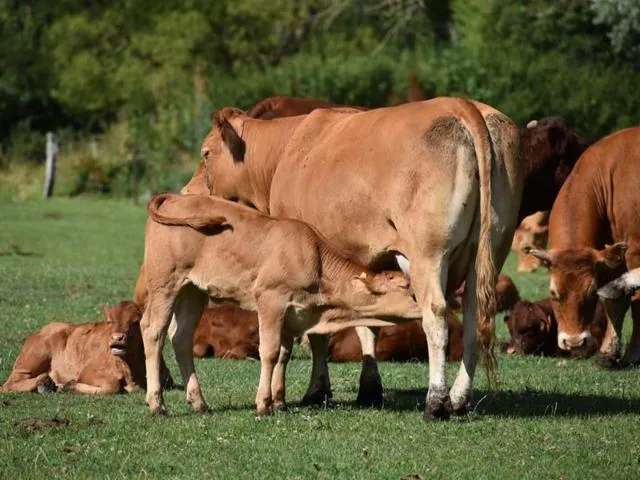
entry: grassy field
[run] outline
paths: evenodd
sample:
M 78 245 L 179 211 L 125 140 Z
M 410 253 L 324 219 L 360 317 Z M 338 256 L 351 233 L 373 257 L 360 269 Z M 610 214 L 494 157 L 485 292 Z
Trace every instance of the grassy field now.
M 354 406 L 359 370 L 357 364 L 331 365 L 335 404 L 326 409 L 299 408 L 297 403 L 304 391 L 311 366 L 305 351 L 297 350 L 288 373 L 289 411 L 259 421 L 253 415 L 253 399 L 260 369 L 256 361 L 202 360 L 196 364 L 206 397 L 215 412 L 204 416 L 191 413 L 181 391 L 169 391 L 166 398 L 171 415 L 163 420 L 149 417 L 142 393 L 98 398 L 65 394 L 9 394 L 0 396 L 0 479 L 56 477 L 91 478 L 149 477 L 190 478 L 331 479 L 335 478 L 396 479 L 413 474 L 424 478 L 478 478 L 640 479 L 640 384 L 637 371 L 607 372 L 596 369 L 590 361 L 499 356 L 501 388 L 488 393 L 483 373 L 478 374 L 476 400 L 480 400 L 473 415 L 441 423 L 424 423 L 421 416 L 428 373 L 423 364 L 380 364 L 385 390 L 385 406 L 380 410 L 359 410 Z M 48 202 L 15 203 L 4 200 L 0 213 L 0 381 L 6 380 L 24 338 L 44 323 L 55 320 L 79 322 L 100 320 L 102 305 L 130 298 L 143 250 L 144 208 L 112 200 L 55 200 Z M 524 298 L 542 298 L 547 288 L 544 274 L 515 275 L 512 257 L 504 270 L 514 278 Z M 166 353 L 174 378 L 179 378 L 173 356 Z M 507 332 L 500 318 L 498 336 L 504 340 Z M 449 372 L 451 380 L 458 365 L 450 364 Z

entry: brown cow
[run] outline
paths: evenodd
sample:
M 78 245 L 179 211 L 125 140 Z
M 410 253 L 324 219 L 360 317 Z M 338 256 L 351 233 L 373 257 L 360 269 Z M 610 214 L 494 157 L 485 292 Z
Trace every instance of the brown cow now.
M 511 249 L 517 254 L 517 271 L 522 272 L 530 272 L 534 271 L 542 265 L 541 261 L 535 257 L 524 253 L 522 249 L 526 246 L 539 249 L 545 248 L 548 235 L 548 223 L 549 211 L 538 212 L 524 218 L 516 230 L 512 243 Z
M 193 355 L 200 358 L 205 357 L 236 359 L 252 358 L 259 359 L 259 349 L 258 318 L 255 312 L 244 310 L 234 305 L 221 305 L 205 308 L 196 328 L 193 339 Z
M 512 309 L 513 307 L 520 299 L 519 293 L 515 284 L 509 276 L 503 274 L 499 274 L 495 289 L 496 301 L 496 311 L 499 312 Z M 457 289 L 454 295 L 448 299 L 448 306 L 456 311 L 460 309 L 462 304 L 462 299 L 464 295 L 465 285 L 463 282 L 463 285 Z
M 560 348 L 567 350 L 582 347 L 590 337 L 589 326 L 593 320 L 593 313 L 598 300 L 597 289 L 622 274 L 625 270 L 640 267 L 640 224 L 637 220 L 637 214 L 640 209 L 640 196 L 636 194 L 640 179 L 640 127 L 632 127 L 609 135 L 593 145 L 582 155 L 561 190 L 551 212 L 549 224 L 549 251 L 532 248 L 531 252 L 549 266 L 551 298 L 554 312 L 558 321 L 558 341 Z M 604 298 L 603 303 L 610 323 L 599 353 L 599 364 L 608 367 L 619 366 L 621 328 L 625 313 L 631 303 L 633 322 L 632 337 L 621 363 L 622 365 L 640 363 L 640 299 L 636 296 L 630 300 L 626 297 L 615 299 Z
M 252 118 L 267 120 L 278 118 L 307 114 L 316 109 L 340 107 L 346 107 L 348 106 L 331 103 L 323 100 L 286 96 L 273 96 L 266 98 L 259 102 L 247 112 L 247 115 Z M 365 107 L 350 107 L 358 109 L 365 110 Z
M 50 323 L 26 339 L 7 382 L 0 388 L 2 392 L 62 391 L 92 394 L 111 394 L 121 392 L 130 392 L 146 387 L 145 368 L 145 357 L 139 324 L 142 314 L 134 303 L 126 301 L 112 307 L 104 306 L 105 322 L 80 324 L 64 323 Z M 166 388 L 171 388 L 174 382 L 162 360 L 162 381 Z
M 505 316 L 504 320 L 508 327 L 510 335 L 510 340 L 502 345 L 502 351 L 511 354 L 517 353 L 522 354 L 534 354 L 546 356 L 564 356 L 569 355 L 579 357 L 589 356 L 596 352 L 600 346 L 606 330 L 607 322 L 601 303 L 596 307 L 594 322 L 590 325 L 591 341 L 580 349 L 576 349 L 569 352 L 559 349 L 557 339 L 557 322 L 550 299 L 546 299 L 537 302 L 523 301 L 517 303 L 510 315 Z
M 414 361 L 428 361 L 427 340 L 420 321 L 413 321 L 408 323 L 381 328 L 376 343 L 376 360 L 381 361 L 403 362 Z M 358 362 L 362 360 L 362 349 L 355 329 L 349 328 L 331 335 L 329 342 L 329 359 L 334 362 Z M 449 308 L 446 315 L 448 331 L 447 360 L 451 362 L 456 362 L 462 360 L 463 348 L 463 325 Z
M 547 117 L 529 122 L 526 128 L 521 129 L 521 142 L 525 174 L 524 189 L 519 214 L 519 221 L 539 211 L 550 210 L 562 186 L 568 177 L 581 154 L 585 151 L 589 144 L 581 137 L 569 129 L 563 119 L 559 117 Z
M 257 414 L 264 415 L 285 405 L 284 377 L 294 338 L 306 332 L 324 334 L 351 326 L 363 325 L 382 326 L 421 317 L 421 312 L 406 278 L 401 272 L 383 272 L 377 275 L 339 255 L 307 224 L 296 220 L 272 218 L 244 206 L 212 196 L 164 194 L 153 197 L 148 206 L 149 218 L 146 224 L 144 266 L 148 297 L 141 326 L 147 358 L 147 402 L 153 415 L 165 412 L 159 375 L 162 344 L 168 329 L 186 389 L 187 399 L 195 411 L 208 410 L 200 389 L 193 362 L 193 338 L 196 325 L 209 298 L 237 301 L 241 308 L 258 312 L 259 323 L 261 374 L 256 400 Z
M 508 252 L 516 222 L 522 185 L 519 156 L 519 130 L 507 117 L 489 106 L 456 98 L 440 98 L 363 112 L 350 109 L 318 109 L 307 115 L 262 121 L 250 118 L 236 109 L 224 109 L 215 115 L 213 129 L 202 145 L 203 164 L 183 191 L 207 185 L 208 192 L 248 204 L 275 216 L 302 219 L 317 228 L 334 246 L 359 263 L 377 269 L 400 263 L 411 275 L 418 299 L 423 307 L 423 323 L 430 347 L 429 382 L 424 418 L 446 418 L 451 411 L 465 412 L 469 404 L 477 355 L 475 317 L 479 315 L 478 330 L 490 379 L 495 363 L 492 357 L 495 268 L 501 267 Z M 474 287 L 478 275 L 478 288 L 469 288 L 465 300 L 465 359 L 450 393 L 446 386 L 444 370 L 446 340 L 445 295 L 454 291 L 466 277 Z M 359 394 L 380 393 L 378 372 L 364 377 L 377 379 L 379 384 L 367 391 L 369 384 L 361 382 Z M 325 369 L 311 391 L 328 391 L 328 375 Z M 372 358 L 375 348 L 372 340 L 363 355 Z

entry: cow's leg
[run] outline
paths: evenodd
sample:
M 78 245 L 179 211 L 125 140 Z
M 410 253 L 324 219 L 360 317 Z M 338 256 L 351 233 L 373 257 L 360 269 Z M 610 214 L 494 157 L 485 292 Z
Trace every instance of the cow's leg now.
M 119 379 L 106 377 L 104 378 L 96 378 L 91 383 L 75 382 L 70 382 L 62 386 L 60 390 L 64 392 L 72 393 L 78 393 L 94 395 L 106 395 L 119 393 L 123 391 L 122 383 Z
M 0 392 L 4 393 L 9 392 L 20 392 L 18 393 L 34 392 L 38 391 L 44 393 L 55 391 L 57 388 L 55 384 L 51 379 L 48 372 L 42 373 L 32 378 L 31 374 L 22 375 L 14 370 L 5 384 L 0 387 Z
M 285 396 L 286 370 L 291 354 L 294 338 L 289 335 L 282 335 L 282 341 L 279 358 L 274 370 L 271 388 L 272 394 L 273 406 L 274 410 L 282 410 L 286 408 Z
M 631 303 L 632 322 L 632 333 L 630 341 L 626 348 L 626 349 L 621 361 L 622 365 L 636 365 L 640 364 L 640 299 L 635 297 L 633 299 Z
M 472 399 L 472 391 L 473 381 L 478 359 L 478 349 L 476 329 L 476 310 L 477 306 L 476 293 L 477 284 L 475 271 L 473 269 L 468 275 L 465 282 L 465 288 L 463 300 L 463 359 L 460 365 L 458 373 L 450 392 L 451 403 L 454 413 L 459 414 L 463 414 L 469 410 Z
M 302 405 L 320 405 L 332 397 L 332 394 L 328 369 L 328 335 L 308 334 L 307 336 L 312 354 L 312 368 L 309 386 L 301 402 Z
M 280 355 L 280 350 L 282 343 L 282 332 L 286 302 L 276 296 L 268 294 L 262 294 L 258 300 L 259 339 L 260 339 L 259 348 L 261 367 L 260 379 L 256 397 L 256 412 L 260 416 L 272 414 L 273 398 L 271 387 L 275 367 Z
M 375 355 L 375 345 L 379 332 L 379 328 L 356 327 L 356 333 L 360 341 L 362 352 L 362 365 L 359 384 L 359 389 L 356 401 L 357 405 L 362 406 L 381 406 L 383 402 L 383 389 Z
M 146 401 L 153 415 L 161 415 L 166 414 L 162 393 L 161 373 L 162 353 L 163 344 L 172 315 L 173 305 L 173 299 L 168 292 L 158 291 L 149 295 L 144 313 L 140 323 L 145 351 L 145 361 L 147 381 L 147 388 Z
M 623 321 L 625 314 L 629 307 L 629 300 L 625 297 L 621 297 L 617 299 L 601 299 L 607 319 L 607 328 L 601 345 L 596 357 L 595 364 L 602 368 L 609 369 L 619 368 L 620 363 L 621 348 L 620 345 Z
M 441 271 L 439 262 L 433 261 L 422 265 L 412 265 L 412 281 L 417 300 L 422 306 L 422 325 L 427 339 L 429 364 L 429 386 L 427 394 L 424 415 L 424 420 L 447 419 L 452 409 L 445 378 L 446 350 L 448 338 L 448 328 L 446 318 L 446 303 L 442 285 L 446 285 L 446 273 Z
M 169 331 L 170 340 L 173 346 L 183 382 L 185 386 L 187 401 L 196 412 L 207 412 L 209 409 L 203 397 L 195 370 L 193 355 L 193 338 L 196 326 L 208 301 L 208 295 L 190 283 L 182 288 L 177 297 L 174 308 L 175 321 Z

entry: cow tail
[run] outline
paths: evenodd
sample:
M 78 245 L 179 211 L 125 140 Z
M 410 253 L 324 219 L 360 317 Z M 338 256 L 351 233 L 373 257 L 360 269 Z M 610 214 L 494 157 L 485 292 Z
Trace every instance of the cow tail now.
M 147 210 L 149 215 L 152 220 L 163 225 L 178 226 L 188 226 L 196 230 L 202 230 L 224 224 L 226 220 L 225 216 L 209 215 L 198 215 L 182 217 L 174 217 L 166 215 L 160 212 L 162 205 L 168 200 L 172 198 L 179 198 L 184 196 L 176 194 L 164 193 L 152 197 L 147 206 Z
M 476 270 L 476 298 L 477 302 L 476 323 L 476 331 L 481 350 L 481 354 L 488 382 L 490 388 L 495 388 L 498 382 L 497 373 L 497 363 L 494 351 L 496 341 L 495 332 L 495 325 L 496 303 L 495 291 L 497 276 L 493 255 L 491 233 L 492 229 L 491 182 L 491 167 L 493 159 L 493 151 L 489 132 L 484 119 L 477 108 L 469 102 L 468 115 L 464 115 L 463 120 L 467 129 L 472 135 L 478 164 L 480 195 L 480 228 L 475 266 Z

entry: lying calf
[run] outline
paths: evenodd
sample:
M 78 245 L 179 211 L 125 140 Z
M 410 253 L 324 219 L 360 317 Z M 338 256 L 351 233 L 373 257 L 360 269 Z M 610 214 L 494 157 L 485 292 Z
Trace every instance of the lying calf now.
M 521 301 L 516 304 L 510 315 L 505 316 L 504 320 L 508 327 L 511 339 L 502 345 L 502 351 L 506 353 L 535 354 L 546 356 L 564 356 L 569 355 L 567 351 L 559 348 L 557 339 L 558 333 L 557 321 L 553 311 L 550 298 L 535 302 Z M 599 348 L 606 331 L 607 321 L 602 305 L 598 303 L 595 310 L 594 319 L 590 326 L 590 330 L 593 340 L 583 348 L 571 351 L 571 356 L 586 357 L 595 353 Z
M 519 293 L 515 284 L 509 276 L 503 274 L 499 274 L 495 289 L 496 295 L 496 311 L 501 312 L 507 310 L 511 310 L 520 299 Z M 457 311 L 461 309 L 464 292 L 464 282 L 463 285 L 457 289 L 452 297 L 447 302 L 450 308 Z
M 209 297 L 236 300 L 241 308 L 258 312 L 259 324 L 261 373 L 256 399 L 257 413 L 262 415 L 284 406 L 285 398 L 284 376 L 294 337 L 306 333 L 328 333 L 350 326 L 364 325 L 385 326 L 401 319 L 422 318 L 406 276 L 398 272 L 373 273 L 335 253 L 310 226 L 297 220 L 271 218 L 247 207 L 210 196 L 161 194 L 149 201 L 145 237 L 144 269 L 148 295 L 146 307 L 141 325 L 147 357 L 147 402 L 153 414 L 165 413 L 165 409 L 159 376 L 162 345 L 168 329 L 186 388 L 187 400 L 197 412 L 208 410 L 194 369 L 192 349 L 194 331 Z
M 193 345 L 193 354 L 197 357 L 206 357 L 240 359 L 249 358 L 259 359 L 259 351 L 258 318 L 255 312 L 247 311 L 233 305 L 222 305 L 211 307 L 206 307 L 199 321 L 194 334 Z
M 426 336 L 422 327 L 421 321 L 416 320 L 407 323 L 381 328 L 376 343 L 376 360 L 383 361 L 405 362 L 410 361 L 428 361 L 428 353 Z M 329 357 L 332 362 L 358 362 L 362 360 L 362 349 L 355 329 L 349 328 L 333 334 L 329 340 Z M 448 328 L 447 360 L 453 362 L 461 360 L 463 351 L 463 326 L 451 309 L 447 309 L 446 313 Z
M 45 326 L 26 340 L 6 383 L 0 388 L 2 392 L 62 391 L 92 394 L 108 394 L 133 391 L 146 386 L 144 354 L 139 322 L 142 314 L 133 302 L 122 302 L 113 307 L 104 306 L 105 322 L 80 324 L 62 323 L 52 323 Z M 174 385 L 169 372 L 161 358 L 162 382 L 168 388 Z

